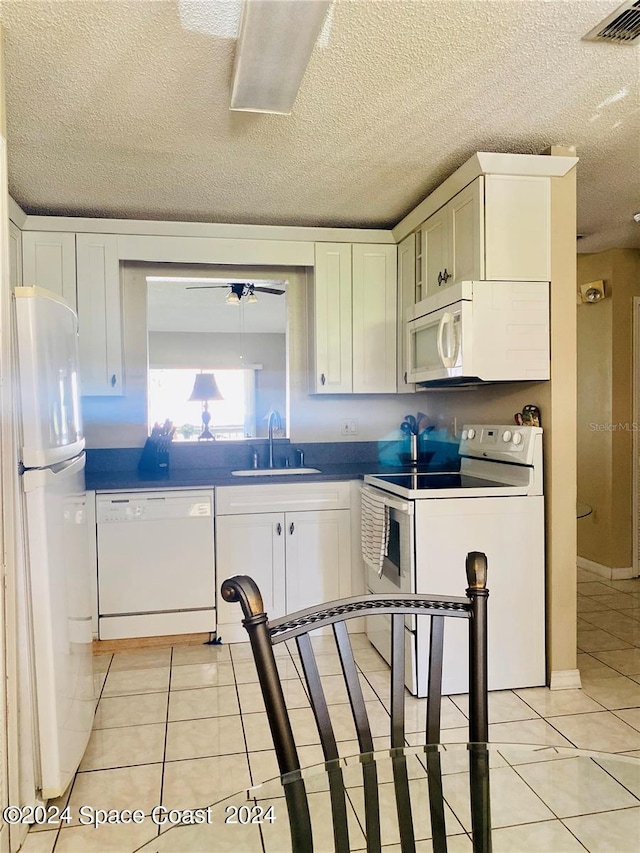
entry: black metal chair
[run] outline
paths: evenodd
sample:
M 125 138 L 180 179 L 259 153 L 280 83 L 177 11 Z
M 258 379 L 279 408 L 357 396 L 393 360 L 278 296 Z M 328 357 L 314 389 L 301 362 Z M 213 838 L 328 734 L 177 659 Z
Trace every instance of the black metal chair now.
M 338 759 L 338 746 L 309 632 L 328 626 L 332 627 L 362 757 L 367 850 L 380 850 L 378 791 L 375 762 L 368 762 L 365 755 L 374 752 L 372 732 L 346 624 L 349 619 L 374 614 L 389 614 L 392 622 L 391 659 L 390 744 L 392 755 L 402 852 L 415 849 L 413 836 L 407 772 L 401 750 L 405 745 L 405 616 L 430 617 L 429 665 L 427 689 L 426 746 L 440 742 L 444 625 L 447 618 L 467 619 L 469 628 L 469 742 L 479 744 L 488 742 L 487 645 L 487 556 L 473 551 L 466 558 L 467 596 L 452 598 L 415 594 L 397 596 L 371 595 L 342 599 L 294 613 L 271 622 L 264 611 L 260 590 L 250 576 L 230 577 L 222 583 L 221 594 L 226 601 L 240 603 L 244 615 L 243 624 L 249 636 L 281 775 L 300 772 L 300 763 L 273 649 L 275 645 L 295 638 L 325 760 L 333 763 L 329 779 L 336 851 L 348 851 L 347 808 Z M 472 809 L 474 850 L 490 851 L 488 812 L 488 789 L 480 769 L 485 759 L 481 749 L 472 752 Z M 303 779 L 299 785 L 285 786 L 294 853 L 313 850 L 311 826 Z M 438 751 L 426 751 L 433 844 L 436 851 L 446 851 L 445 819 Z

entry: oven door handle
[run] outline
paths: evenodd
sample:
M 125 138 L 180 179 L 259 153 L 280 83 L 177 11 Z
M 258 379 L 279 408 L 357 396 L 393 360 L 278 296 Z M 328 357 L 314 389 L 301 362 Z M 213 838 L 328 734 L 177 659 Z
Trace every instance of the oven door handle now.
M 393 509 L 401 513 L 408 515 L 414 515 L 414 501 L 397 501 L 385 494 L 382 499 L 384 504 L 390 509 Z

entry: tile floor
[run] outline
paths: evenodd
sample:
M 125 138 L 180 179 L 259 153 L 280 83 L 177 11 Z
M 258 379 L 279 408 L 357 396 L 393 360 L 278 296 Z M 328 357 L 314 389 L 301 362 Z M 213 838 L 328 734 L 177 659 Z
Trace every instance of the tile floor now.
M 277 765 L 248 644 L 223 646 L 181 646 L 99 655 L 96 659 L 100 696 L 91 740 L 76 778 L 60 805 L 68 804 L 75 823 L 59 828 L 33 828 L 23 848 L 24 853 L 110 853 L 132 853 L 157 832 L 149 819 L 140 824 L 112 824 L 100 828 L 78 825 L 78 809 L 82 804 L 104 809 L 139 808 L 147 815 L 155 804 L 177 809 L 192 808 L 217 801 L 249 785 L 277 775 Z M 550 692 L 546 687 L 490 693 L 490 741 L 568 746 L 640 756 L 640 580 L 608 581 L 581 569 L 578 573 L 578 660 L 584 689 Z M 320 749 L 294 651 L 277 646 L 279 664 L 303 765 L 321 762 Z M 388 688 L 387 667 L 363 635 L 353 635 L 353 644 L 378 747 L 386 746 Z M 337 661 L 323 637 L 316 639 L 319 664 L 330 703 L 339 705 L 337 733 L 344 756 L 358 751 Z M 443 742 L 466 741 L 466 696 L 453 696 L 443 702 Z M 410 745 L 423 743 L 424 700 L 408 698 L 407 739 Z

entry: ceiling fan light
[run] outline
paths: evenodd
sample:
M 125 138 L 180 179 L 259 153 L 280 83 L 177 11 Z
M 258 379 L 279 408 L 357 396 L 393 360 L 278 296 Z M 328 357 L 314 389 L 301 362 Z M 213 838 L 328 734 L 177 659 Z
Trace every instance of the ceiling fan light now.
M 252 291 L 248 296 L 246 300 L 247 304 L 253 304 L 258 302 L 258 300 L 256 296 Z
M 236 305 L 240 303 L 240 300 L 238 296 L 234 291 L 230 291 L 225 298 L 225 302 L 228 304 Z

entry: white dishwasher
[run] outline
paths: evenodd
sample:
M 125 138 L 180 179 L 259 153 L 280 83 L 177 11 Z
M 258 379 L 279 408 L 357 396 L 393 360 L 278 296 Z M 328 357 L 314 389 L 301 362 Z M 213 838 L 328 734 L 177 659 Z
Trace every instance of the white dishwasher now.
M 178 490 L 173 491 L 122 492 L 99 494 L 96 499 L 98 566 L 98 607 L 100 639 L 110 639 L 216 631 L 213 490 Z

